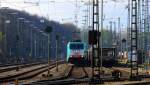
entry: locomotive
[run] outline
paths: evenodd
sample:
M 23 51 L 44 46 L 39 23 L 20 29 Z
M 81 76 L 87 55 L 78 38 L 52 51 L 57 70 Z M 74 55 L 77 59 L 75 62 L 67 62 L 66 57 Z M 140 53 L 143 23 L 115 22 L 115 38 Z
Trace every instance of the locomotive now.
M 68 42 L 67 47 L 67 62 L 75 64 L 79 64 L 84 63 L 85 60 L 86 62 L 86 43 L 82 42 Z

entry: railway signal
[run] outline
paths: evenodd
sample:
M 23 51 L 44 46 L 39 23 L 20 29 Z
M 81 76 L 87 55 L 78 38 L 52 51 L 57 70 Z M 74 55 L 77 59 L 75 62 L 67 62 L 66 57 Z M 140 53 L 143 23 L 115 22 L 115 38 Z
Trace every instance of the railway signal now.
M 47 26 L 45 29 L 45 32 L 49 33 L 48 34 L 48 65 L 50 65 L 50 46 L 51 48 L 50 43 L 50 34 L 52 31 L 52 27 L 51 26 Z M 48 68 L 48 70 L 48 76 L 50 73 Z
M 95 30 L 90 30 L 89 33 L 89 40 L 88 38 L 89 42 L 88 40 L 89 44 L 93 45 L 97 44 L 98 40 L 97 35 L 99 36 L 100 34 L 101 33 Z
M 122 38 L 122 42 L 125 43 L 126 41 L 125 37 L 123 40 Z
M 52 32 L 52 27 L 51 26 L 47 26 L 45 29 L 45 32 L 50 33 Z

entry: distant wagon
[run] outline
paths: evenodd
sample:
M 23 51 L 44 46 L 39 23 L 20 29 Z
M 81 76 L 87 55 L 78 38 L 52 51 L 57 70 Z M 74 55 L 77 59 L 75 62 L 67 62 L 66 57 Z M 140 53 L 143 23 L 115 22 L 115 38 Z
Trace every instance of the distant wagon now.
M 116 48 L 102 48 L 102 62 L 104 67 L 111 67 L 116 64 Z M 92 63 L 92 48 L 90 48 L 88 52 L 89 55 L 88 58 L 91 62 L 89 63 Z M 98 56 L 97 52 L 98 48 L 94 48 L 95 50 L 95 51 L 94 54 L 95 52 L 94 56 Z M 100 52 L 99 52 L 101 56 L 101 47 L 99 50 Z

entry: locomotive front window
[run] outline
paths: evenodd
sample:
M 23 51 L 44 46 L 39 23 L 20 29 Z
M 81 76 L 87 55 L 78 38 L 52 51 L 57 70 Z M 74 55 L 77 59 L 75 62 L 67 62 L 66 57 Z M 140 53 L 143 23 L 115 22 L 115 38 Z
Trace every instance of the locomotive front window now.
M 84 44 L 71 44 L 70 47 L 70 49 L 84 49 Z

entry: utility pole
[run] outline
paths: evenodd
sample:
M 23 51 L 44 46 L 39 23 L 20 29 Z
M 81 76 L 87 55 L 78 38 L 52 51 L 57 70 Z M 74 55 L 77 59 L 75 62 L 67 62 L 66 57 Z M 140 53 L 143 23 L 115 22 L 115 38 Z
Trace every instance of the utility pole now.
M 91 3 L 90 5 L 91 1 L 92 0 L 89 0 L 88 3 L 89 3 L 88 6 L 88 28 L 92 27 L 91 26 Z
M 144 35 L 145 39 L 145 47 L 144 45 L 145 51 L 145 55 L 147 62 L 147 70 L 149 66 L 149 62 L 148 51 L 149 49 L 148 44 L 148 40 L 149 34 L 148 36 L 149 32 L 149 0 L 145 0 L 145 14 L 146 12 L 145 17 L 145 33 L 144 31 L 145 37 Z
M 32 25 L 30 25 L 31 29 L 30 27 L 30 55 L 31 59 L 33 57 L 33 53 L 32 50 L 33 52 L 32 43 Z
M 118 48 L 120 52 L 122 52 L 121 48 L 122 50 L 122 44 L 121 40 L 122 42 L 121 36 L 121 32 L 120 21 L 120 17 L 118 17 L 118 30 L 119 38 L 118 36 L 119 40 L 120 44 L 119 42 L 120 48 Z
M 5 58 L 6 57 L 8 61 L 8 46 L 6 45 L 8 45 L 7 42 L 8 41 L 7 38 L 8 32 L 7 34 L 8 30 L 7 31 L 8 27 L 7 27 L 10 22 L 11 21 L 6 19 L 5 22 L 4 27 L 5 25 L 4 29 L 5 33 L 5 56 L 6 54 Z M 8 63 L 9 61 L 6 62 Z
M 19 32 L 19 18 L 17 21 L 17 33 L 16 38 L 17 42 L 16 40 L 17 46 L 17 59 L 16 57 L 17 61 L 17 65 L 18 63 L 16 70 L 17 71 L 19 71 L 19 37 L 20 39 Z
M 150 18 L 149 14 L 150 10 L 149 12 L 150 7 L 149 9 L 150 5 L 149 7 L 150 3 L 149 5 L 149 0 L 147 0 L 147 30 L 148 28 L 147 33 L 147 42 L 149 42 L 150 42 L 149 39 L 150 41 L 150 34 L 149 36 L 150 32 Z M 150 52 L 149 44 L 150 45 L 149 43 L 147 43 L 147 52 L 148 62 L 148 67 L 150 63 L 150 55 L 148 55 L 149 53 L 148 52 Z
M 148 57 L 148 48 L 149 50 L 148 45 L 148 40 L 149 34 L 148 36 L 149 30 L 149 1 L 147 0 L 143 0 L 141 1 L 142 3 L 142 19 L 141 23 L 142 25 L 142 29 L 140 29 L 144 31 L 142 31 L 142 35 L 143 41 L 142 39 L 143 46 L 142 44 L 143 50 L 145 55 L 143 56 L 145 61 L 147 64 L 146 68 L 147 67 L 148 67 L 149 60 L 148 62 L 149 58 Z
M 47 47 L 45 43 L 47 35 L 43 32 L 42 35 L 43 35 L 42 42 L 42 47 L 43 53 L 43 57 L 46 57 L 46 47 Z
M 51 49 L 50 40 L 50 33 L 48 33 L 48 64 L 50 67 L 50 47 Z M 50 69 L 48 69 L 48 75 L 50 75 Z
M 25 54 L 20 52 L 25 51 L 22 49 L 25 49 L 20 47 L 23 47 L 23 40 L 24 40 L 23 36 L 20 35 L 22 35 L 21 30 L 22 32 L 22 23 L 21 25 L 23 19 L 24 21 L 24 18 L 20 17 L 18 18 L 19 22 L 17 23 L 19 23 L 18 28 L 19 26 L 18 30 L 19 42 L 18 41 L 19 45 L 19 48 L 18 46 L 19 52 L 19 58 L 20 64 L 23 57 L 23 54 Z
M 30 56 L 29 61 L 32 61 L 32 57 L 33 55 L 32 50 L 33 52 L 32 43 L 32 36 L 33 24 L 30 23 L 31 21 L 26 20 L 24 21 L 25 25 L 28 24 L 30 24 L 28 29 L 30 34 L 29 35 L 30 39 L 29 37 L 30 41 L 30 49 L 29 58 Z M 22 36 L 24 36 L 23 34 Z M 22 45 L 22 47 L 23 47 L 23 46 Z
M 17 63 L 17 34 L 17 29 L 15 30 L 11 30 L 13 31 L 15 35 L 14 36 L 16 39 L 16 40 L 14 40 L 16 43 L 15 42 L 16 50 L 16 54 L 14 55 L 15 57 L 14 58 L 16 61 L 15 63 Z M 17 18 L 16 15 L 18 15 L 18 12 L 12 12 L 14 13 L 10 13 L 8 14 L 12 15 L 13 19 L 13 26 L 16 26 L 14 25 L 19 23 L 18 22 L 16 18 Z
M 4 43 L 5 41 L 4 50 L 5 48 L 4 54 L 5 52 L 5 56 L 7 59 L 7 52 L 8 54 L 7 47 L 7 30 L 6 19 L 4 19 Z
M 112 21 L 109 22 L 110 26 L 111 38 L 111 48 L 113 43 L 112 40 L 113 42 L 113 38 L 112 35 L 113 37 L 112 28 Z
M 78 0 L 75 0 L 75 4 L 76 8 L 75 12 L 74 21 L 77 28 L 78 28 Z M 74 34 L 78 32 L 76 31 L 78 30 L 74 29 L 73 35 L 74 40 L 78 40 L 74 38 L 75 36 L 76 38 L 76 34 Z
M 113 34 L 113 44 L 115 47 L 116 43 L 116 22 L 114 20 L 113 25 L 114 25 Z
M 76 5 L 75 16 L 75 23 L 77 28 L 78 26 L 78 0 L 74 1 L 76 2 L 75 7 Z
M 88 28 L 88 14 L 87 16 L 88 10 L 87 11 L 86 9 L 82 11 L 85 12 L 85 16 L 82 16 L 86 19 L 83 20 L 83 26 L 84 30 L 86 28 Z
M 130 7 L 131 3 L 130 5 L 130 0 L 128 0 L 128 13 L 127 26 L 127 40 L 128 46 L 127 44 L 128 48 L 127 48 L 129 53 L 130 49 L 130 45 L 131 37 L 130 34 L 131 36 L 131 32 L 130 29 L 131 31 L 130 24 L 130 18 L 131 12 L 130 11 Z M 121 31 L 121 28 L 120 29 Z
M 37 41 L 36 36 L 37 36 L 35 31 L 34 36 L 34 56 L 36 59 L 37 55 Z
M 103 0 L 101 0 L 101 41 L 100 39 L 101 43 L 101 54 L 100 61 L 101 59 L 100 63 L 101 61 L 100 69 L 101 67 L 101 73 L 103 69 L 102 68 L 103 55 L 103 2 L 104 4 Z
M 1 7 L 1 0 L 0 1 L 0 9 Z
M 87 28 L 89 28 L 87 29 L 91 28 L 91 15 L 90 17 L 91 13 L 91 0 L 89 0 L 83 4 L 86 6 L 85 10 L 83 10 L 85 13 L 85 17 L 84 15 L 85 19 L 86 20 L 82 20 L 84 21 L 83 25 Z M 82 2 L 84 2 L 83 0 Z
M 144 33 L 145 29 L 144 31 L 145 25 L 145 13 L 146 15 L 145 8 L 145 0 L 142 0 L 142 21 L 141 22 L 142 26 L 141 30 L 143 30 L 142 33 L 142 40 L 143 38 L 142 42 L 142 46 L 141 46 L 143 49 L 144 51 L 144 38 L 145 34 Z
M 85 20 L 86 24 L 86 28 L 88 28 L 88 20 L 89 22 L 88 18 L 88 14 L 89 10 L 88 11 L 88 6 L 87 4 L 87 9 L 85 13 L 85 17 L 86 21 Z
M 138 19 L 137 23 L 139 31 L 138 33 L 139 37 L 138 42 L 138 47 L 142 52 L 142 44 L 141 46 L 142 42 L 142 39 L 141 41 L 142 37 L 142 33 L 141 20 L 141 0 L 138 0 L 138 8 L 137 13 L 138 11 L 137 16 L 138 14 L 137 21 Z
M 44 43 L 45 39 L 45 36 L 43 34 L 42 45 L 42 51 L 43 49 L 42 53 L 42 57 L 46 58 L 45 57 L 45 49 L 44 45 L 45 47 Z M 44 60 L 45 60 L 45 59 L 44 58 Z
M 145 52 L 144 52 L 146 48 L 144 48 L 145 44 L 145 19 L 146 11 L 145 7 L 146 9 L 145 4 L 146 6 L 145 0 L 141 0 L 141 6 L 142 4 L 141 9 L 141 45 L 142 53 L 142 57 L 145 61 L 146 59 L 145 60 L 146 56 L 145 58 Z
M 57 33 L 56 38 L 56 70 L 58 73 L 58 55 L 59 45 L 59 41 L 58 43 L 59 39 L 59 35 Z

